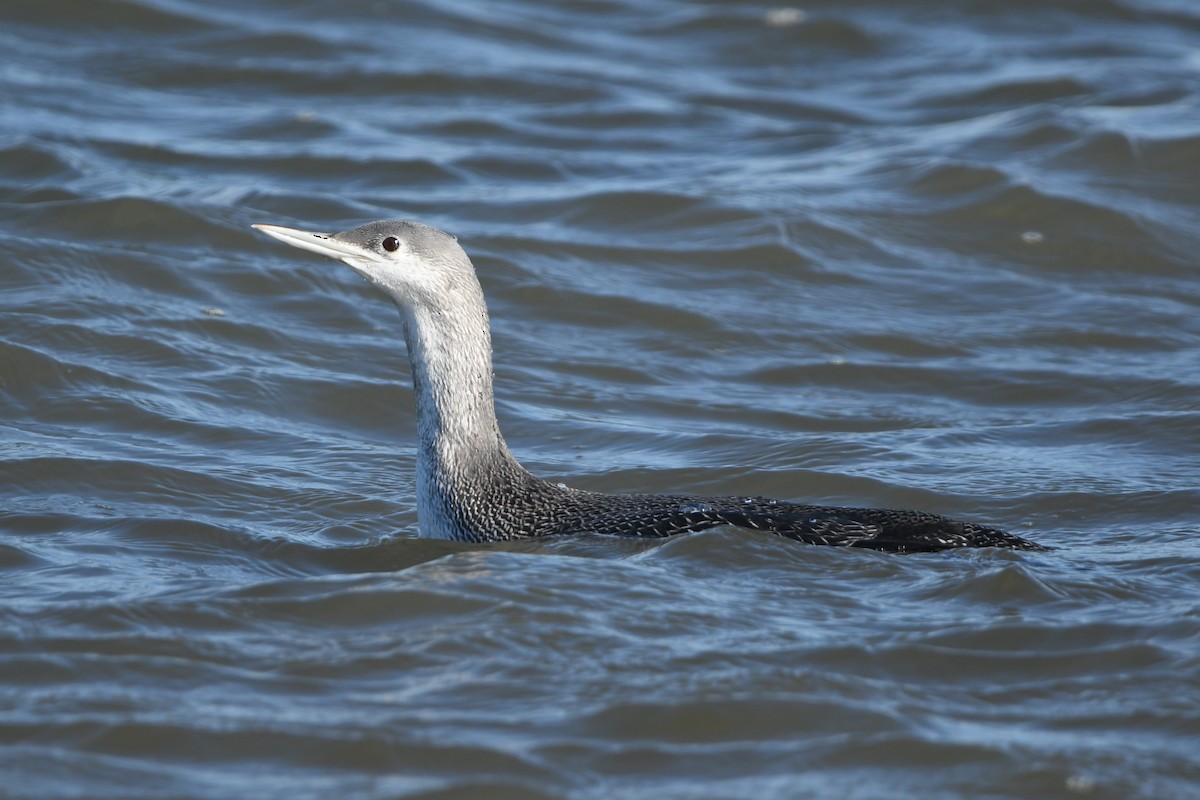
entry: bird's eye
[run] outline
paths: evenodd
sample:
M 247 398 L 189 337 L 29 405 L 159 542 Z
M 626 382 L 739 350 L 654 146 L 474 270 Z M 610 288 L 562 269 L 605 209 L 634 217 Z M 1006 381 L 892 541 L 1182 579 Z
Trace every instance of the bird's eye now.
M 394 252 L 399 249 L 400 245 L 399 238 L 390 235 L 381 242 L 383 249 L 389 252 Z

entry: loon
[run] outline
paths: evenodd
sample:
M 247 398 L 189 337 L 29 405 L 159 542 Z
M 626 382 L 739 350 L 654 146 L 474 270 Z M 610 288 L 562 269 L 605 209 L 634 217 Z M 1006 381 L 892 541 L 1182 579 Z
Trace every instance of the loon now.
M 812 505 L 759 497 L 638 494 L 609 494 L 577 489 L 533 476 L 512 455 L 499 428 L 494 406 L 490 327 L 485 299 L 472 262 L 454 237 L 428 225 L 406 220 L 378 220 L 333 235 L 259 223 L 252 227 L 285 243 L 345 263 L 391 298 L 400 311 L 414 387 L 419 437 L 416 477 L 420 536 L 476 542 L 585 533 L 643 537 L 664 537 L 726 525 L 774 533 L 801 543 L 866 548 L 895 552 L 930 552 L 965 547 L 999 547 L 1030 551 L 1045 550 L 1043 546 L 996 528 L 918 511 Z

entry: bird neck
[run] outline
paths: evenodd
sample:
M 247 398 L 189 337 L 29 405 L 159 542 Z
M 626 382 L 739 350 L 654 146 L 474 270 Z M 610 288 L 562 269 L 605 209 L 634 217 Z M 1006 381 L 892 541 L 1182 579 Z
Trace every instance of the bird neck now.
M 401 308 L 412 373 L 419 430 L 419 446 L 417 470 L 418 509 L 423 536 L 442 538 L 462 538 L 460 508 L 462 497 L 473 486 L 485 485 L 497 471 L 496 464 L 514 461 L 500 432 L 494 406 L 490 331 L 481 289 L 467 286 L 447 303 Z

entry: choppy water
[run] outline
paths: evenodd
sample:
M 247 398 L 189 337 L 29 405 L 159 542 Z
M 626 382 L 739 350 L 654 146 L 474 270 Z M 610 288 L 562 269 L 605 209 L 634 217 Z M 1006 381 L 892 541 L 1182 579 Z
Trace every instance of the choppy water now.
M 179 0 L 6 0 L 0 8 L 0 395 L 0 795 L 24 798 L 562 798 L 1186 798 L 1200 796 L 1200 12 L 1191 0 L 810 3 L 791 9 L 741 2 L 257 2 Z M 800 546 L 731 529 L 648 543 L 596 538 L 479 547 L 418 540 L 413 496 L 414 418 L 395 310 L 344 267 L 279 246 L 247 228 L 260 221 L 330 230 L 400 215 L 452 230 L 476 258 L 494 319 L 500 414 L 512 447 L 533 470 L 589 489 L 749 493 L 832 503 L 914 507 L 997 524 L 1057 548 L 1043 555 L 985 551 L 903 557 Z

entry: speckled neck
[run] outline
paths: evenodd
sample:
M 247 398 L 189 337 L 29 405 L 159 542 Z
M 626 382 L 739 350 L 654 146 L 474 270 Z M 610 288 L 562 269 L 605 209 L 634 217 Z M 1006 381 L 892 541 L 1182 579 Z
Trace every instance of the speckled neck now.
M 442 538 L 464 538 L 460 499 L 476 485 L 495 483 L 496 475 L 512 473 L 512 469 L 500 471 L 496 466 L 503 463 L 520 471 L 501 434 L 495 412 L 489 322 L 482 290 L 476 280 L 467 285 L 457 284 L 433 304 L 397 303 L 402 313 L 404 332 L 411 364 L 419 433 L 417 476 L 418 509 L 422 536 Z

